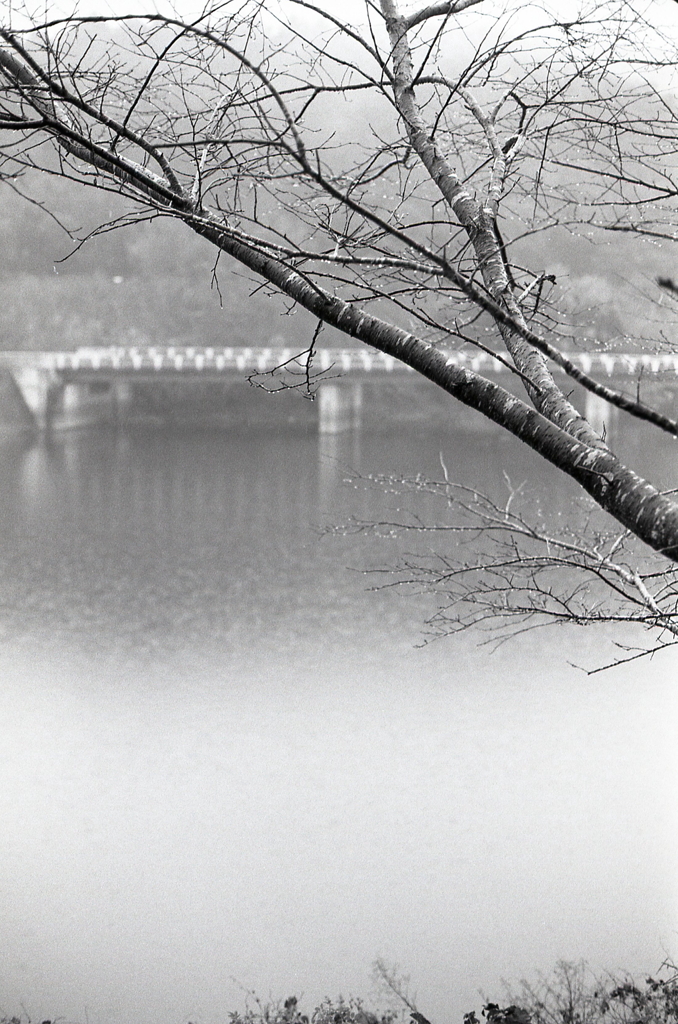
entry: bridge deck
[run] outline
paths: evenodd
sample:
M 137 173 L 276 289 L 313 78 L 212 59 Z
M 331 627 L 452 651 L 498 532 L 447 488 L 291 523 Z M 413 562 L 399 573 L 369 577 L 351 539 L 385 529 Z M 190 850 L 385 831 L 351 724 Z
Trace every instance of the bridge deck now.
M 48 370 L 64 376 L 113 375 L 156 375 L 194 374 L 205 376 L 267 372 L 291 361 L 300 351 L 289 348 L 255 347 L 198 347 L 171 346 L 83 348 L 68 352 L 24 352 L 14 351 L 0 353 L 0 361 L 13 368 Z M 574 364 L 588 373 L 634 375 L 642 371 L 678 373 L 678 354 L 616 353 L 577 353 L 567 353 Z M 388 374 L 413 372 L 394 357 L 366 347 L 354 349 L 324 348 L 316 350 L 312 368 L 317 372 Z M 480 373 L 505 373 L 508 368 L 498 360 L 483 352 L 451 351 L 448 358 L 455 364 Z

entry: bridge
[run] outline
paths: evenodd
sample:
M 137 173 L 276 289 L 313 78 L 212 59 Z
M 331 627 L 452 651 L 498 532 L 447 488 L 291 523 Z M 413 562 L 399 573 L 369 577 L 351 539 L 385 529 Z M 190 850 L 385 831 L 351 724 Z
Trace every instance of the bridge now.
M 300 375 L 304 356 L 298 349 L 278 347 L 169 346 L 116 346 L 49 352 L 7 351 L 0 353 L 0 364 L 34 425 L 42 429 L 55 424 L 67 426 L 96 421 L 105 413 L 115 415 L 130 401 L 135 383 L 159 383 L 165 381 L 229 381 L 256 375 L 269 375 L 282 366 Z M 360 380 L 406 375 L 414 371 L 393 357 L 365 346 L 353 349 L 321 348 L 315 352 L 311 371 L 319 385 L 319 423 L 321 432 L 334 433 L 355 422 L 360 400 Z M 678 354 L 616 353 L 576 353 L 567 353 L 574 364 L 595 377 L 638 377 L 640 373 L 678 375 Z M 508 374 L 508 366 L 488 353 L 477 351 L 452 351 L 448 358 L 457 365 L 485 375 Z M 586 409 L 598 418 L 597 411 Z
M 121 346 L 82 348 L 66 352 L 8 351 L 0 353 L 0 361 L 15 371 L 30 368 L 54 373 L 65 380 L 90 377 L 101 379 L 106 375 L 125 376 L 138 379 L 143 375 L 155 380 L 159 376 L 194 373 L 204 378 L 270 372 L 301 355 L 298 349 L 277 347 L 205 347 L 168 345 L 143 347 Z M 572 352 L 566 354 L 577 367 L 593 375 L 636 375 L 641 371 L 678 373 L 678 354 L 639 354 L 610 352 L 592 353 Z M 320 348 L 314 353 L 313 368 L 317 371 L 347 374 L 412 372 L 410 368 L 391 356 L 367 347 L 350 349 Z M 509 372 L 504 363 L 483 351 L 451 351 L 448 356 L 455 364 L 483 374 Z

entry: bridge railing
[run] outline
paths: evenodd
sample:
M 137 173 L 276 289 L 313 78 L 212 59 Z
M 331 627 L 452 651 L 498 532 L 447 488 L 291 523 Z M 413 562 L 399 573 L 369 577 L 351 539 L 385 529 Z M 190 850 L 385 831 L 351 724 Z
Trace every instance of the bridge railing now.
M 32 368 L 60 373 L 70 373 L 100 371 L 130 373 L 139 372 L 233 372 L 244 373 L 269 372 L 301 355 L 298 349 L 271 347 L 170 346 L 136 346 L 84 347 L 70 352 L 38 352 L 10 351 L 0 353 L 0 361 L 14 368 Z M 678 353 L 595 353 L 569 352 L 568 356 L 576 366 L 593 375 L 638 375 L 641 371 L 678 374 Z M 313 367 L 315 371 L 345 373 L 408 373 L 412 369 L 390 355 L 365 347 L 356 349 L 319 348 L 314 355 Z M 505 373 L 508 367 L 488 353 L 468 351 L 449 351 L 448 358 L 454 364 L 481 373 Z

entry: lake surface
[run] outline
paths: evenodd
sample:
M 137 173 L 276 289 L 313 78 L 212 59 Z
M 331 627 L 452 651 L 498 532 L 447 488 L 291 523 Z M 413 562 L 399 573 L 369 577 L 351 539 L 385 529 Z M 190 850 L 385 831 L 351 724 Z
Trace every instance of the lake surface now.
M 1 774 L 0 1012 L 102 1024 L 223 1024 L 249 988 L 265 1000 L 298 994 L 304 1013 L 325 995 L 372 995 L 370 965 L 379 956 L 409 975 L 421 1012 L 443 1024 L 482 1004 L 478 991 L 500 1001 L 501 982 L 548 972 L 559 958 L 586 959 L 596 968 L 654 971 L 678 946 L 677 764 L 678 660 L 674 653 L 591 677 L 567 663 L 595 665 L 615 654 L 602 631 L 532 632 L 492 652 L 468 635 L 419 647 L 423 620 L 436 609 L 431 597 L 368 591 L 374 579 L 358 571 L 396 558 L 384 540 L 321 535 L 317 527 L 353 515 L 387 519 L 399 497 L 344 483 L 350 471 L 440 474 L 439 452 L 453 477 L 501 493 L 503 470 L 535 490 L 544 478 L 548 502 L 565 507 L 574 491 L 538 459 L 472 420 L 467 428 L 365 430 L 331 437 L 271 424 L 222 432 L 102 431 L 65 434 L 40 443 L 9 439 L 0 446 Z M 634 428 L 621 441 L 641 469 L 665 486 L 677 485 L 675 445 Z

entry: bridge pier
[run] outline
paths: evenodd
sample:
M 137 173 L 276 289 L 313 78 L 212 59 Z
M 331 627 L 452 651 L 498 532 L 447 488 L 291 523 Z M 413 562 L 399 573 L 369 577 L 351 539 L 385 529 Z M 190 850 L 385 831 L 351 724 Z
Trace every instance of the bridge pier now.
M 132 403 L 134 390 L 132 382 L 127 380 L 113 380 L 110 388 L 112 408 L 112 418 L 116 424 L 120 424 L 125 421 L 127 411 Z
M 320 386 L 318 395 L 319 413 L 319 433 L 324 434 L 336 434 L 345 431 L 359 428 L 362 415 L 362 385 L 358 382 L 350 383 L 324 383 Z
M 604 399 L 590 391 L 586 391 L 584 414 L 591 427 L 600 435 L 609 437 L 616 425 L 620 408 L 609 403 Z

